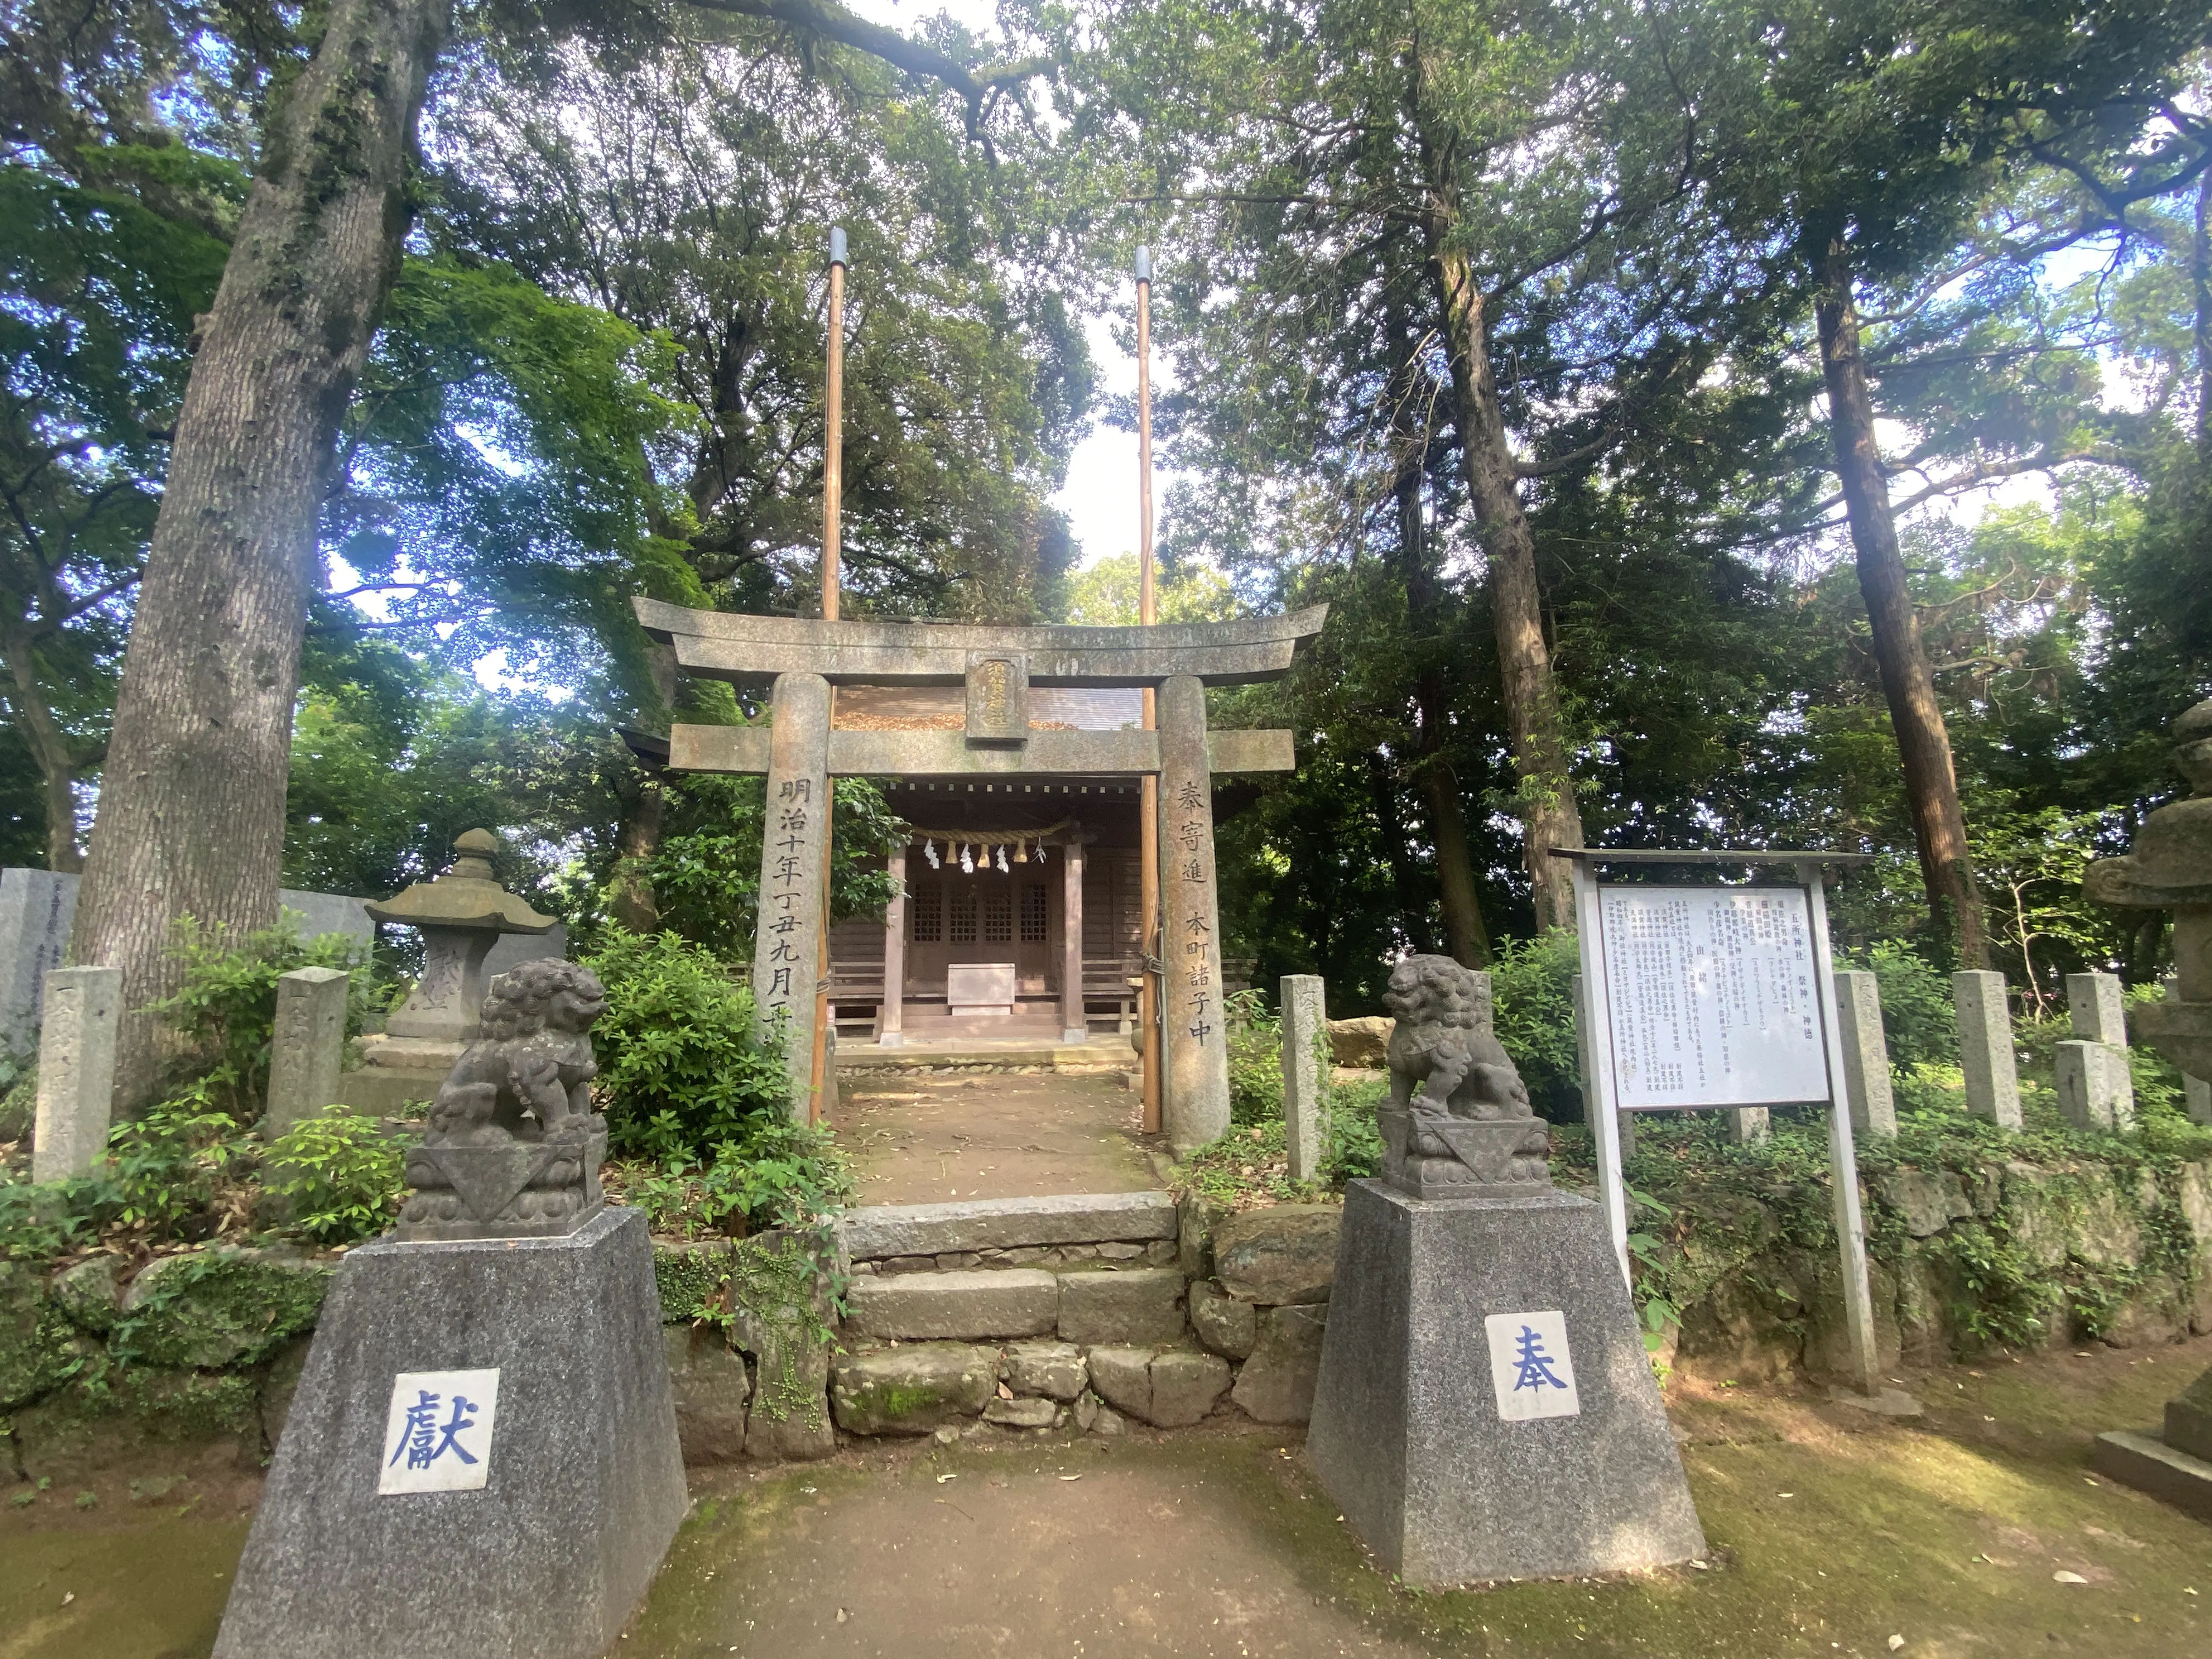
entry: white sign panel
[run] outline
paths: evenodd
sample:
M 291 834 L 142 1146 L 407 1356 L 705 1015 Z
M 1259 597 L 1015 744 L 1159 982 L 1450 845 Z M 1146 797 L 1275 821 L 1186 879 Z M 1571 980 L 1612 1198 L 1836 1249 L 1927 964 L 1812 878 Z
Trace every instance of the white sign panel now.
M 1830 1096 L 1820 1010 L 1817 963 L 1805 893 L 1802 888 L 1713 889 L 1601 885 L 1601 927 L 1608 989 L 1609 1031 L 1619 1108 L 1632 1109 L 1739 1106 L 1827 1100 Z
M 1489 1315 L 1486 1323 L 1494 1390 L 1501 1420 L 1521 1421 L 1579 1414 L 1579 1402 L 1562 1310 Z
M 378 1486 L 380 1494 L 471 1490 L 485 1487 L 489 1475 L 500 1371 L 489 1370 L 397 1374 L 389 1405 Z

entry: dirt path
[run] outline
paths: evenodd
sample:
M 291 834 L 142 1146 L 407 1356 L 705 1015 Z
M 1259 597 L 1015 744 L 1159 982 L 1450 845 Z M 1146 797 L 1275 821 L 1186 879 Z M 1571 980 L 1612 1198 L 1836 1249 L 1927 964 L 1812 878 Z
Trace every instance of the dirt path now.
M 848 1080 L 831 1121 L 854 1164 L 860 1204 L 938 1203 L 955 1200 L 1146 1190 L 1158 1186 L 1139 1135 L 1140 1098 L 1117 1077 L 1018 1073 L 926 1073 Z
M 2175 1348 L 1984 1362 L 1911 1379 L 1930 1416 L 1904 1426 L 1831 1405 L 1815 1390 L 1715 1389 L 1670 1402 L 1711 1553 L 1705 1565 L 1605 1581 L 1526 1583 L 1474 1592 L 1413 1595 L 1376 1574 L 1298 1459 L 1297 1433 L 1243 1427 L 1113 1442 L 1027 1439 L 869 1448 L 805 1471 L 693 1481 L 702 1501 L 621 1652 L 626 1659 L 696 1659 L 723 1653 L 974 1659 L 981 1655 L 1219 1656 L 1250 1655 L 1670 1656 L 1674 1659 L 1963 1659 L 2024 1654 L 2196 1659 L 2212 1646 L 2212 1529 L 2147 1498 L 2087 1474 L 2081 1462 L 2095 1427 L 2154 1421 L 2160 1401 L 2212 1359 L 2212 1339 Z
M 2162 1401 L 2212 1361 L 2209 1337 L 2182 1346 L 1984 1360 L 1907 1379 L 1929 1411 L 1918 1425 L 1866 1418 L 1805 1389 L 1673 1389 L 1668 1402 L 1711 1552 L 1706 1565 L 1598 1582 L 1534 1582 L 1473 1592 L 1413 1595 L 1375 1572 L 1299 1460 L 1297 1435 L 1225 1420 L 1181 1435 L 1064 1441 L 999 1432 L 955 1444 L 862 1443 L 821 1466 L 691 1473 L 696 1506 L 630 1632 L 611 1650 L 622 1659 L 898 1655 L 902 1659 L 1257 1656 L 1725 1659 L 1978 1659 L 2021 1655 L 2200 1659 L 2212 1645 L 2212 1528 L 2085 1470 L 2085 1449 L 2100 1427 L 2155 1422 Z M 208 1653 L 244 1533 L 250 1481 L 193 1477 L 172 1488 L 142 1478 L 137 1502 L 119 1474 L 73 1488 L 0 1509 L 0 1659 L 198 1659 Z

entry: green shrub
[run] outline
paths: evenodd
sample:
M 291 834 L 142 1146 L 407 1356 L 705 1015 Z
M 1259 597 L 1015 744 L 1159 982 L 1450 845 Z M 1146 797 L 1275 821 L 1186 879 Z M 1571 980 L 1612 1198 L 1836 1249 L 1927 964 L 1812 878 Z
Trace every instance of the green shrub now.
M 118 1125 L 110 1133 L 106 1152 L 86 1175 L 59 1182 L 0 1181 L 0 1258 L 44 1260 L 111 1228 L 128 1229 L 155 1240 L 206 1236 L 220 1206 L 244 1200 L 240 1181 L 248 1165 L 252 1145 L 233 1115 L 211 1105 L 205 1091 L 196 1088 L 151 1108 L 139 1119 Z
M 1377 1108 L 1389 1093 L 1389 1084 L 1377 1079 L 1363 1084 L 1335 1087 L 1331 1092 L 1324 1121 L 1323 1180 L 1339 1189 L 1350 1180 L 1377 1176 L 1381 1171 L 1383 1147 L 1376 1119 Z
M 1845 953 L 1838 958 L 1839 966 L 1871 971 L 1875 975 L 1881 1006 L 1885 1038 L 1893 1073 L 1907 1075 L 1921 1066 L 1956 1066 L 1959 1054 L 1955 1012 L 1951 985 L 1947 976 L 1904 942 L 1881 939 L 1862 954 Z
M 184 1050 L 172 1067 L 172 1093 L 198 1092 L 215 1109 L 245 1122 L 258 1117 L 264 1108 L 274 1026 L 277 978 L 285 972 L 308 966 L 349 970 L 347 1036 L 359 1036 L 364 1018 L 382 1000 L 365 952 L 346 935 L 331 933 L 303 941 L 289 917 L 276 927 L 253 933 L 233 946 L 219 929 L 204 935 L 193 918 L 184 917 L 173 927 L 168 952 L 185 963 L 185 979 L 176 994 L 149 1006 L 183 1038 Z
M 1224 1001 L 1232 1124 L 1247 1127 L 1282 1121 L 1285 1103 L 1279 1018 L 1266 1008 L 1261 992 L 1249 989 L 1230 994 Z
M 756 1120 L 743 1140 L 720 1145 L 711 1158 L 697 1161 L 672 1157 L 654 1171 L 633 1177 L 626 1196 L 647 1210 L 653 1231 L 690 1238 L 721 1234 L 739 1237 L 769 1228 L 804 1228 L 816 1224 L 851 1200 L 854 1189 L 849 1172 L 830 1134 L 823 1129 L 777 1118 Z
M 404 1183 L 405 1150 L 374 1121 L 356 1115 L 345 1106 L 336 1106 L 295 1123 L 270 1146 L 263 1167 L 265 1189 L 288 1201 L 293 1229 L 323 1245 L 350 1244 L 382 1234 L 396 1217 Z
M 1498 950 L 1491 968 L 1496 1035 L 1520 1073 L 1537 1113 L 1554 1121 L 1579 1121 L 1583 1112 L 1571 981 L 1579 969 L 1578 946 L 1572 933 L 1553 929 L 1534 939 L 1505 942 Z
M 745 1143 L 758 1120 L 788 1116 L 791 1087 L 781 1055 L 755 1040 L 750 990 L 708 952 L 670 933 L 648 937 L 611 928 L 600 949 L 586 959 L 606 989 L 607 1011 L 591 1032 L 599 1068 L 599 1097 L 609 1122 L 611 1148 L 622 1156 L 696 1162 L 726 1143 Z

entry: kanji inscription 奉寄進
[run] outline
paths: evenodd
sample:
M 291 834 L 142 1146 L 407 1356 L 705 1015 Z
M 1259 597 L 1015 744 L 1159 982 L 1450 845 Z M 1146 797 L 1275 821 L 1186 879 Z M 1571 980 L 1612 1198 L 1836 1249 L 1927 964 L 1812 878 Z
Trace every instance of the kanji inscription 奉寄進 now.
M 1200 785 L 1186 780 L 1178 789 L 1173 805 L 1176 811 L 1176 838 L 1180 846 L 1181 877 L 1185 884 L 1186 912 L 1181 924 L 1183 935 L 1181 992 L 1184 1000 L 1183 1017 L 1188 1035 L 1203 1048 L 1218 1029 L 1218 988 L 1214 979 L 1212 926 L 1208 916 L 1212 859 L 1211 830 L 1206 810 L 1209 805 Z
M 495 1369 L 398 1374 L 393 1380 L 378 1479 L 379 1493 L 392 1494 L 482 1489 L 489 1480 L 501 1372 Z
M 1633 1109 L 1752 1105 L 1826 1099 L 1829 1093 L 1814 939 L 1805 894 L 1798 888 L 1729 889 L 1604 885 L 1599 889 L 1612 1046 L 1620 1107 Z

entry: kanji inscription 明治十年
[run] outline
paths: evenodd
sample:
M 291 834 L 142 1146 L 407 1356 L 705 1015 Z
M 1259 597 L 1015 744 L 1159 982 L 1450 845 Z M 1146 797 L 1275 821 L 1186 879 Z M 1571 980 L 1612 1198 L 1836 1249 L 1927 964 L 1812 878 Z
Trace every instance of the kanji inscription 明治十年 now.
M 1829 1095 L 1814 939 L 1805 895 L 1801 889 L 1711 889 L 1607 885 L 1599 888 L 1611 1042 L 1620 1106 L 1631 1109 L 1731 1106 L 1826 1100 Z
M 763 995 L 765 1013 L 792 1007 L 799 1000 L 802 987 L 811 1002 L 814 975 L 811 963 L 804 963 L 792 937 L 801 930 L 799 909 L 814 854 L 810 829 L 812 823 L 811 778 L 783 779 L 772 805 L 773 858 L 769 866 L 769 892 L 763 897 L 768 911 L 769 978 Z

